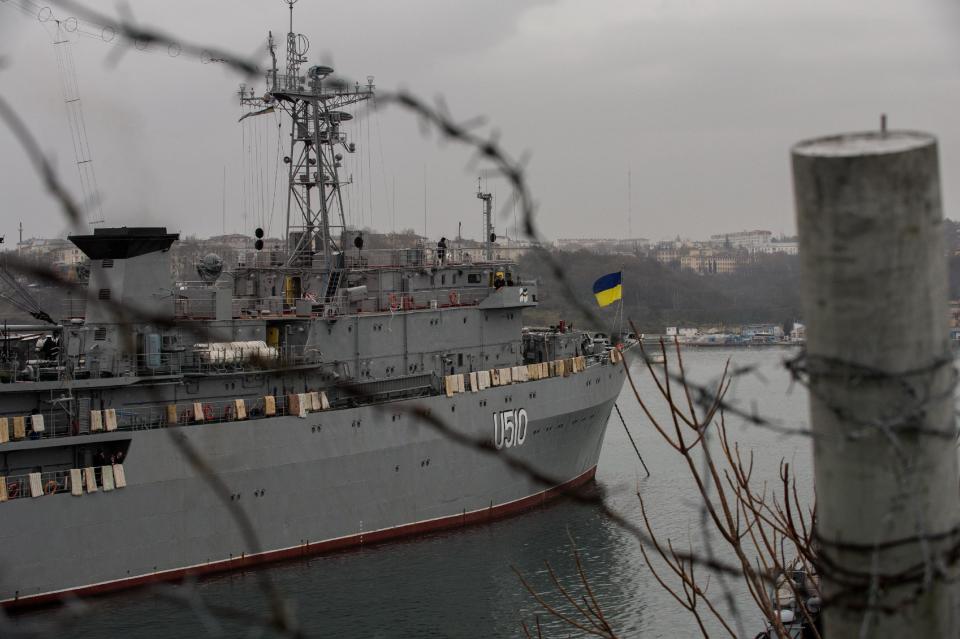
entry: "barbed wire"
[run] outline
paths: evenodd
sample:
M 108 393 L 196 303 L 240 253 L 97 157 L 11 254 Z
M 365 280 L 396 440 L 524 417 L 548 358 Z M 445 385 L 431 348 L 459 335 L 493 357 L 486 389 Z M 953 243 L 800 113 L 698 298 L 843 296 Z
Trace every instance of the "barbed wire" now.
M 135 22 L 130 4 L 126 2 L 118 4 L 119 18 L 114 18 L 73 0 L 49 0 L 49 5 L 33 0 L 1 0 L 0 8 L 7 7 L 35 20 L 42 25 L 51 24 L 60 25 L 64 35 L 82 36 L 113 47 L 106 61 L 113 66 L 126 51 L 150 52 L 155 45 L 159 45 L 164 55 L 173 58 L 183 56 L 196 58 L 203 63 L 221 63 L 243 76 L 252 76 L 260 73 L 258 62 L 247 57 L 233 54 L 218 47 L 197 44 L 174 37 L 164 32 Z M 66 13 L 60 14 L 54 11 L 54 6 Z
M 910 604 L 909 598 L 894 606 L 878 604 L 875 592 L 892 584 L 916 583 L 920 593 L 935 582 L 953 579 L 943 567 L 955 565 L 960 555 L 960 529 L 932 533 L 922 529 L 917 535 L 871 545 L 852 545 L 819 536 L 814 525 L 798 529 L 788 520 L 793 535 L 815 538 L 815 567 L 822 574 L 847 582 L 850 587 L 825 599 L 825 604 L 860 606 L 867 611 L 890 612 Z M 442 141 L 462 144 L 473 152 L 471 162 L 490 162 L 494 173 L 507 181 L 519 206 L 526 236 L 542 245 L 535 249 L 577 311 L 597 325 L 604 324 L 594 308 L 584 302 L 572 284 L 560 257 L 543 248 L 544 239 L 535 222 L 536 206 L 526 180 L 527 153 L 514 160 L 501 146 L 499 132 L 479 133 L 480 118 L 456 122 L 441 99 L 434 106 L 404 90 L 378 94 L 378 105 L 396 105 L 418 117 L 425 131 L 437 131 Z M 956 439 L 957 430 L 920 428 L 918 417 L 930 402 L 941 400 L 952 390 L 957 378 L 952 359 L 943 358 L 920 370 L 894 373 L 803 353 L 784 364 L 793 379 L 815 394 L 817 381 L 830 379 L 859 384 L 896 380 L 912 401 L 903 412 L 886 420 L 861 420 L 833 405 L 840 418 L 860 426 L 861 430 L 836 436 L 850 439 L 880 431 L 895 448 L 898 438 L 906 435 Z M 782 423 L 728 402 L 716 385 L 691 383 L 683 370 L 671 370 L 664 359 L 662 379 L 681 383 L 692 415 L 699 409 L 701 423 L 710 424 L 716 416 L 731 415 L 748 424 L 786 435 L 821 437 L 810 430 L 786 427 Z M 201 58 L 217 56 L 235 72 L 248 76 L 259 72 L 255 63 L 208 47 L 181 43 L 158 31 L 133 24 L 132 17 L 115 20 L 69 0 L 53 2 L 92 24 L 109 25 L 136 47 L 136 42 L 179 47 L 184 53 Z M 0 118 L 14 134 L 50 196 L 57 201 L 68 223 L 77 226 L 81 218 L 80 210 L 32 135 L 10 105 L 0 96 Z M 521 459 L 497 450 L 490 441 L 464 434 L 420 405 L 403 409 L 457 444 L 498 458 L 507 467 L 548 488 L 562 483 L 562 478 L 551 477 Z M 171 439 L 226 508 L 253 553 L 260 544 L 242 509 L 228 499 L 229 491 L 201 453 L 171 429 Z M 567 499 L 593 507 L 639 542 L 642 552 L 661 548 L 647 532 L 607 505 L 601 497 L 578 488 L 561 491 Z M 718 575 L 743 578 L 748 574 L 744 567 L 718 559 L 708 541 L 706 555 L 669 547 L 669 556 L 681 566 L 705 568 Z M 300 636 L 283 599 L 266 577 L 260 585 L 270 602 L 271 614 L 266 618 L 246 617 L 253 622 L 291 636 Z M 943 550 L 923 552 L 922 560 L 895 573 L 883 573 L 878 557 L 882 551 L 930 543 L 952 542 Z M 190 588 L 178 593 L 160 588 L 153 593 L 188 606 L 199 606 L 197 614 L 245 614 L 230 607 L 209 606 Z M 872 567 L 864 572 L 843 570 L 831 561 L 830 550 L 834 548 L 870 554 Z M 169 327 L 172 320 L 114 303 L 112 310 L 125 319 Z M 11 268 L 59 287 L 65 282 L 50 270 L 13 259 Z M 916 392 L 932 386 L 910 380 L 942 374 L 949 367 L 952 373 L 948 389 L 935 396 Z M 590 592 L 590 603 L 583 608 L 556 582 L 567 600 L 591 620 L 593 631 L 604 626 L 599 604 Z M 86 601 L 68 601 L 62 615 L 52 622 L 61 630 L 67 620 L 97 608 Z M 729 369 L 727 381 L 759 372 L 755 365 Z M 361 386 L 340 381 L 337 388 L 363 398 L 365 391 Z M 641 401 L 626 357 L 621 364 L 637 398 Z M 641 347 L 641 359 L 656 381 L 652 360 Z M 711 514 L 710 499 L 703 499 L 700 520 Z M 682 443 L 680 450 L 702 443 L 703 432 L 692 442 Z M 751 507 L 761 509 L 766 500 L 750 498 Z M 585 586 L 589 586 L 574 547 L 574 553 Z M 32 630 L 20 627 L 12 632 L 31 637 Z M 688 603 L 703 594 L 687 591 Z M 725 587 L 725 599 L 736 604 L 731 592 Z M 0 615 L 0 630 L 9 626 L 4 615 Z M 868 591 L 868 601 L 861 602 L 865 583 Z M 684 418 L 674 416 L 674 427 Z M 634 334 L 640 335 L 631 321 Z

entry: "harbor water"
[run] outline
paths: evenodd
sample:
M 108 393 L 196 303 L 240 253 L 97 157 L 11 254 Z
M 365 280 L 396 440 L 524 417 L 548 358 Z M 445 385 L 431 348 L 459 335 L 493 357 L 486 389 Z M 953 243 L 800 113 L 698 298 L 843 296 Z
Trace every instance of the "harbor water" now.
M 320 637 L 523 637 L 522 621 L 533 627 L 536 614 L 546 637 L 582 636 L 581 632 L 544 612 L 523 586 L 514 568 L 553 604 L 570 613 L 545 569 L 549 563 L 565 586 L 578 595 L 584 594 L 572 553 L 575 544 L 594 593 L 618 637 L 698 637 L 696 621 L 655 580 L 641 554 L 638 539 L 592 506 L 561 500 L 522 515 L 494 523 L 204 579 L 194 583 L 160 587 L 91 600 L 89 607 L 68 624 L 70 637 L 283 636 L 257 625 L 254 617 L 267 617 L 271 608 L 260 587 L 265 576 L 281 594 L 303 634 Z M 777 482 L 780 460 L 786 460 L 797 477 L 800 497 L 809 504 L 812 492 L 809 437 L 793 432 L 807 429 L 807 397 L 802 385 L 794 381 L 782 363 L 799 352 L 794 349 L 685 349 L 686 373 L 700 384 L 717 380 L 728 360 L 736 374 L 726 400 L 742 409 L 770 419 L 777 428 L 758 427 L 727 415 L 727 429 L 743 450 L 755 452 L 755 482 Z M 705 553 L 701 502 L 686 465 L 650 425 L 627 384 L 618 403 L 652 475 L 647 477 L 615 412 L 609 424 L 594 488 L 610 508 L 642 527 L 637 490 L 642 495 L 658 536 Z M 752 636 L 762 628 L 762 619 L 739 582 L 712 579 L 709 592 L 719 595 L 729 588 L 733 608 L 725 613 L 740 624 L 739 634 Z M 667 415 L 646 368 L 636 361 L 632 368 L 639 392 L 656 416 Z M 38 611 L 15 617 L 13 627 L 24 631 L 55 619 L 58 612 Z M 715 535 L 709 545 L 718 558 L 727 556 Z

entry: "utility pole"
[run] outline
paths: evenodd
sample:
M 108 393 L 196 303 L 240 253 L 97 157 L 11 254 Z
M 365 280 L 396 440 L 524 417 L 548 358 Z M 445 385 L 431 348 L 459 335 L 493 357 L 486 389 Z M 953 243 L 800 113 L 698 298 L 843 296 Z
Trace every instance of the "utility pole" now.
M 956 548 L 960 534 L 956 437 L 953 412 L 954 371 L 947 330 L 947 277 L 936 139 L 923 133 L 886 130 L 801 141 L 791 152 L 800 244 L 801 296 L 807 328 L 806 367 L 809 379 L 817 510 L 816 548 L 824 598 L 824 636 L 835 639 L 869 636 L 898 637 L 960 637 Z

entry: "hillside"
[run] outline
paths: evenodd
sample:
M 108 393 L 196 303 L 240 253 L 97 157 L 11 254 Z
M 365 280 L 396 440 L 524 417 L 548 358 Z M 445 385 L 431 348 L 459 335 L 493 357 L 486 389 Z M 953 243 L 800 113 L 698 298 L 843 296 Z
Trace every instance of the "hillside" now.
M 650 258 L 619 255 L 600 255 L 582 251 L 555 253 L 561 260 L 575 293 L 592 308 L 596 308 L 591 291 L 594 280 L 603 274 L 622 270 L 625 316 L 634 320 L 640 330 L 646 332 L 662 332 L 665 326 L 683 325 L 730 324 L 761 322 L 787 323 L 800 319 L 799 280 L 799 261 L 797 257 L 779 254 L 760 256 L 758 261 L 731 274 L 700 275 L 667 267 Z M 521 259 L 521 273 L 540 282 L 540 306 L 529 318 L 529 323 L 554 323 L 561 318 L 583 323 L 584 319 L 569 302 L 569 296 L 543 260 L 533 254 Z M 616 311 L 616 304 L 597 311 L 601 317 L 612 320 Z

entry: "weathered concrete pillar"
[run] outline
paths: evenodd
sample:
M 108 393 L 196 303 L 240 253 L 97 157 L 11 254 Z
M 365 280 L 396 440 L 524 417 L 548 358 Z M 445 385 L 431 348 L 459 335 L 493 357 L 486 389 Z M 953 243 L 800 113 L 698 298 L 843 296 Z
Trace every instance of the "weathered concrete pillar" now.
M 824 585 L 826 637 L 960 637 L 957 586 L 944 581 L 957 578 L 957 553 L 949 550 L 960 541 L 960 504 L 952 400 L 954 373 L 947 326 L 947 275 L 936 139 L 924 133 L 891 131 L 843 135 L 800 142 L 791 150 L 800 245 L 803 314 L 807 325 L 807 364 L 809 368 L 821 577 Z

